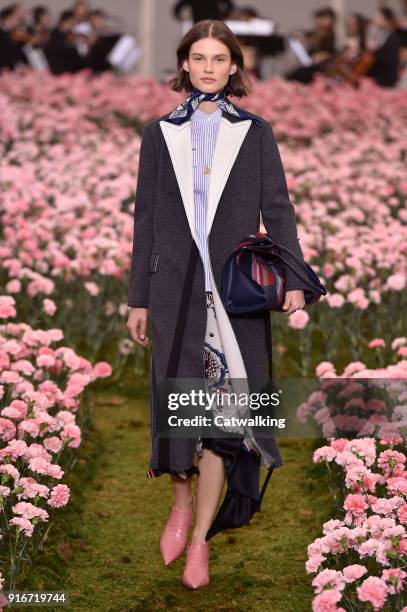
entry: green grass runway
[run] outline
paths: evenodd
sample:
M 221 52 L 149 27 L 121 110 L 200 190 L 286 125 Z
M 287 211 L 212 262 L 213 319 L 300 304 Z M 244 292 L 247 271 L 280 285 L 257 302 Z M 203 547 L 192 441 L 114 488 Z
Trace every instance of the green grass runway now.
M 35 590 L 66 590 L 71 598 L 69 607 L 42 607 L 43 610 L 71 610 L 75 612 L 123 612 L 163 610 L 190 611 L 234 611 L 240 610 L 282 612 L 310 611 L 312 594 L 311 579 L 304 568 L 307 546 L 315 537 L 321 536 L 321 523 L 330 516 L 332 505 L 325 474 L 321 466 L 312 465 L 312 455 L 316 440 L 278 438 L 285 465 L 273 471 L 260 513 L 256 513 L 249 525 L 219 534 L 211 540 L 210 586 L 196 591 L 189 590 L 180 583 L 186 554 L 167 567 L 163 565 L 159 549 L 159 538 L 169 511 L 171 502 L 171 487 L 168 475 L 149 480 L 146 476 L 150 449 L 148 396 L 139 392 L 137 401 L 106 390 L 92 395 L 93 428 L 86 433 L 77 464 L 67 482 L 72 490 L 72 500 L 54 521 L 42 551 L 21 588 Z

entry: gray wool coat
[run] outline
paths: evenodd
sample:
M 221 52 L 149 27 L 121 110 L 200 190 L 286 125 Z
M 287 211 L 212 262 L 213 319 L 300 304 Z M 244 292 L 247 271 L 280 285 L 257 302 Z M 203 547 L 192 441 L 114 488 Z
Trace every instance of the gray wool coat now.
M 157 383 L 165 378 L 177 320 L 185 274 L 192 240 L 198 241 L 194 225 L 194 196 L 190 120 L 178 125 L 169 123 L 167 114 L 146 124 L 141 144 L 134 214 L 134 237 L 128 295 L 128 306 L 148 308 L 148 319 L 151 326 L 152 358 L 150 373 L 152 449 L 150 467 L 164 471 L 189 469 L 193 465 L 196 442 L 195 438 L 171 439 L 166 448 L 165 466 L 159 463 L 159 438 L 156 425 L 158 405 L 155 393 Z M 294 208 L 290 201 L 283 166 L 270 122 L 260 118 L 262 126 L 222 111 L 210 176 L 207 218 L 211 284 L 227 362 L 230 354 L 235 364 L 233 378 L 266 379 L 267 353 L 264 316 L 231 315 L 226 312 L 220 297 L 222 267 L 235 246 L 246 236 L 259 230 L 260 214 L 267 232 L 272 238 L 290 248 L 302 261 L 303 257 L 297 234 Z M 207 318 L 203 262 L 199 256 L 192 284 L 189 308 L 185 318 L 185 329 L 177 377 L 202 379 L 204 375 L 203 348 Z M 302 282 L 293 271 L 288 271 L 286 290 L 302 288 Z M 275 468 L 283 464 L 274 439 L 270 451 Z M 296 261 L 292 260 L 294 268 L 298 269 Z

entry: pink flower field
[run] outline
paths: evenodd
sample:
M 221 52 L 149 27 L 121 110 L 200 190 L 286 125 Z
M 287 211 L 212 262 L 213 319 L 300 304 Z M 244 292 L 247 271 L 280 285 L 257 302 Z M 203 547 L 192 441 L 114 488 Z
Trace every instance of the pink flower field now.
M 405 447 L 407 423 L 405 380 L 407 376 L 407 208 L 407 104 L 404 90 L 383 90 L 364 79 L 359 89 L 333 86 L 321 77 L 309 88 L 277 79 L 255 83 L 257 95 L 234 102 L 270 120 L 279 143 L 303 253 L 329 291 L 315 308 L 300 310 L 286 318 L 273 315 L 273 337 L 280 377 L 314 377 L 327 384 L 298 408 L 297 420 L 316 422 L 327 445 L 316 450 L 313 461 L 326 466 L 339 516 L 322 525 L 323 535 L 309 545 L 306 567 L 315 593 L 312 607 L 317 612 L 356 610 L 407 610 L 407 477 Z M 127 328 L 127 282 L 132 248 L 133 212 L 142 124 L 169 111 L 184 98 L 156 80 L 138 76 L 120 77 L 108 73 L 93 79 L 86 73 L 56 77 L 22 70 L 1 75 L 0 110 L 0 499 L 2 506 L 1 538 L 10 548 L 10 589 L 28 552 L 40 549 L 50 518 L 69 502 L 70 489 L 63 479 L 82 440 L 82 395 L 92 382 L 106 377 L 119 386 L 129 372 L 144 378 L 148 356 L 130 339 Z M 357 379 L 386 379 L 393 404 L 391 416 L 378 404 L 369 404 L 357 386 Z M 337 395 L 342 383 L 347 389 L 336 413 L 329 402 L 330 392 Z M 349 422 L 360 434 L 349 440 Z

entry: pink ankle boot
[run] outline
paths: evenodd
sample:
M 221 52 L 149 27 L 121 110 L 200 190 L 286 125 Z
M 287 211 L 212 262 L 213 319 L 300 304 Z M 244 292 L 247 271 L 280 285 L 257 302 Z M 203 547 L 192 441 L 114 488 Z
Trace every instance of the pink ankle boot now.
M 209 583 L 209 542 L 203 542 L 193 543 L 193 542 L 189 544 L 187 552 L 186 564 L 182 579 L 183 584 L 193 589 L 205 586 Z
M 173 561 L 181 555 L 186 545 L 188 537 L 188 531 L 192 520 L 195 504 L 195 497 L 193 497 L 192 505 L 192 509 L 188 511 L 182 511 L 177 509 L 173 506 L 160 540 L 160 549 L 165 565 L 169 565 Z

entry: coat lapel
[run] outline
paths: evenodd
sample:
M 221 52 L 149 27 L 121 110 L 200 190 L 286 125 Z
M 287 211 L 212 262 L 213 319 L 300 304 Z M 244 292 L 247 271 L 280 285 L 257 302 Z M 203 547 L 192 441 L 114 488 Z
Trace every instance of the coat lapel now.
M 190 122 L 186 122 L 180 125 L 173 124 L 162 119 L 159 123 L 170 155 L 171 160 L 178 184 L 186 214 L 192 235 L 198 245 L 198 240 L 195 229 L 194 216 L 194 198 L 193 177 L 192 152 Z
M 214 151 L 208 191 L 207 222 L 207 237 L 209 235 L 218 205 L 233 166 L 252 121 L 248 120 L 239 120 L 223 111 Z M 191 135 L 190 120 L 178 126 L 164 120 L 159 122 L 172 162 L 192 236 L 199 249 L 199 242 L 195 227 L 195 215 Z M 232 326 L 217 289 L 210 257 L 209 265 L 211 284 L 217 316 L 219 331 L 230 375 L 234 382 L 234 392 L 239 393 L 248 393 L 247 374 L 243 358 Z
M 212 168 L 209 181 L 207 215 L 207 235 L 209 235 L 219 202 L 232 168 L 248 130 L 252 122 L 251 120 L 235 121 L 229 120 L 223 112 L 221 119 L 213 156 Z M 190 120 L 178 126 L 161 119 L 160 126 L 170 155 L 192 236 L 198 244 L 198 239 L 195 228 L 195 214 L 193 176 L 191 135 Z
M 207 215 L 207 235 L 209 235 L 218 204 L 235 161 L 248 130 L 252 122 L 250 119 L 236 122 L 232 122 L 222 116 L 219 126 L 219 129 L 214 151 L 209 183 Z

